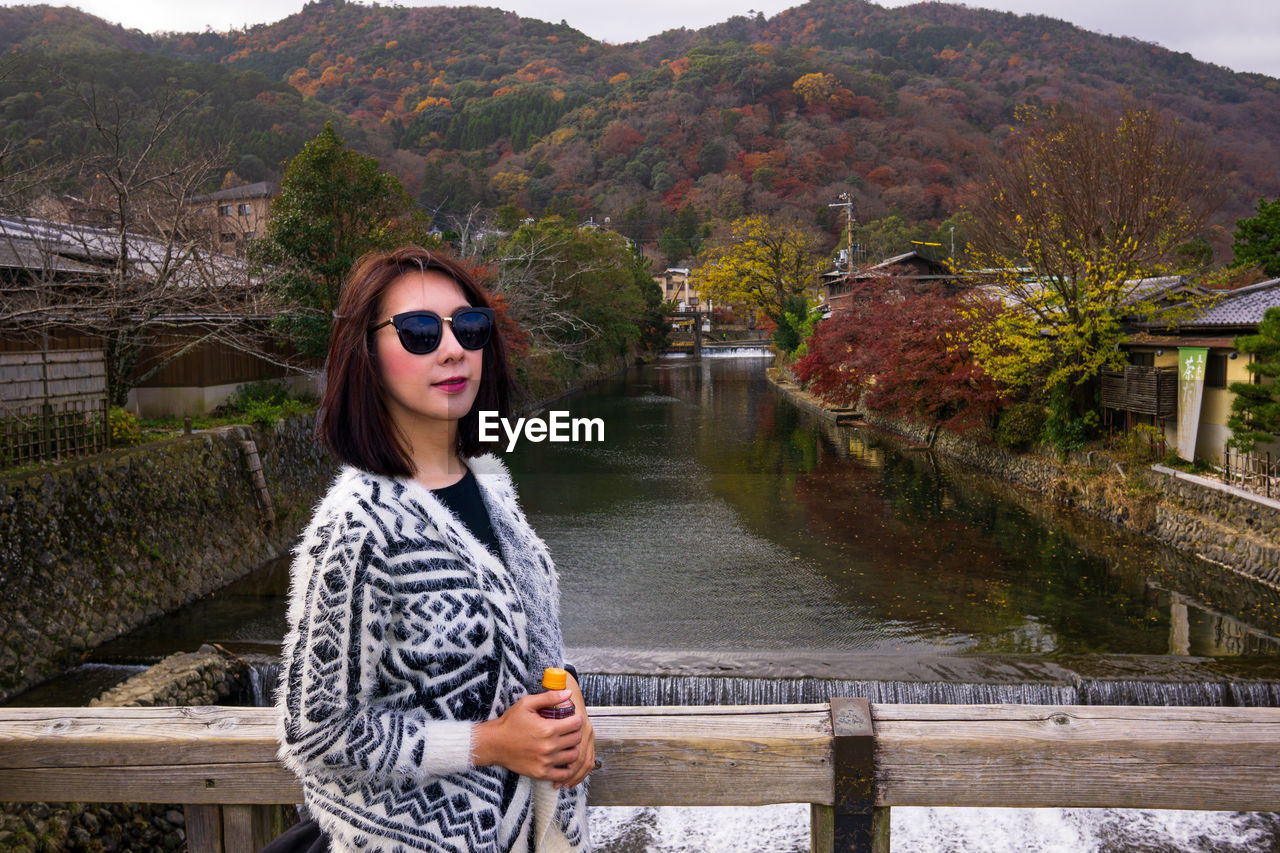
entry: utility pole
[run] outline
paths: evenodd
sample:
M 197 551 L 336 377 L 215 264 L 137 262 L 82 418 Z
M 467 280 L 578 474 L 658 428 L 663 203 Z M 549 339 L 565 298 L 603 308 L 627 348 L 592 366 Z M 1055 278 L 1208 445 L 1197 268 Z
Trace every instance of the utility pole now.
M 837 197 L 843 200 L 839 203 L 830 203 L 827 207 L 840 208 L 844 208 L 846 212 L 846 227 L 848 236 L 847 243 L 847 258 L 849 266 L 849 271 L 852 272 L 853 262 L 853 231 L 854 221 L 852 209 L 853 203 L 849 192 L 843 192 Z

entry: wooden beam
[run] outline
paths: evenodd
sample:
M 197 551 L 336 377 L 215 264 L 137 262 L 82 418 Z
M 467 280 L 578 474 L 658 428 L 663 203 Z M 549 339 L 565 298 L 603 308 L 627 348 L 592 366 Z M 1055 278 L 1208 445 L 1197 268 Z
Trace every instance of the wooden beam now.
M 0 708 L 0 801 L 179 802 L 192 804 L 301 802 L 301 786 L 276 760 L 276 710 L 272 708 L 210 708 Z M 592 775 L 591 802 L 603 805 L 751 805 L 784 802 L 832 802 L 830 730 L 826 705 L 811 706 L 600 708 L 590 710 L 603 767 Z
M 873 705 L 877 806 L 1105 807 L 1280 811 L 1280 708 L 1187 708 L 913 705 Z M 199 804 L 269 804 L 301 801 L 300 785 L 275 760 L 275 708 L 0 708 L 0 801 L 153 802 Z M 591 802 L 597 805 L 750 805 L 790 801 L 833 806 L 832 733 L 827 705 L 591 709 L 602 768 L 592 775 Z
M 1265 811 L 1280 811 L 1280 708 L 1192 708 L 1188 707 L 883 705 L 871 705 L 876 734 L 877 804 L 897 806 L 1095 807 Z
M 704 806 L 818 802 L 830 804 L 833 800 L 830 723 L 826 705 L 667 707 L 589 709 L 596 734 L 596 752 L 604 766 L 591 775 L 590 800 L 595 805 L 671 805 Z

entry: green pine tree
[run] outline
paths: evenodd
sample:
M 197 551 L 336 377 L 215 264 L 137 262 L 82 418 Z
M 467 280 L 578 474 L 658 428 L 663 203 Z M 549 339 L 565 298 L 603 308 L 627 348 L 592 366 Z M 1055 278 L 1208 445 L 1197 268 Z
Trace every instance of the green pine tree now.
M 301 354 L 323 360 L 328 348 L 332 317 L 345 275 L 362 253 L 425 240 L 425 228 L 411 198 L 396 178 L 380 171 L 377 160 L 346 148 L 330 123 L 289 163 L 264 234 L 251 248 L 251 260 L 269 286 L 289 307 L 275 321 Z
M 1261 379 L 1261 383 L 1245 382 L 1232 382 L 1229 389 L 1235 396 L 1227 425 L 1234 433 L 1228 444 L 1244 452 L 1250 452 L 1260 443 L 1268 443 L 1280 437 L 1280 370 L 1280 307 L 1271 307 L 1265 312 L 1257 334 L 1235 338 L 1234 345 L 1239 352 L 1251 354 L 1255 357 L 1247 366 L 1248 371 Z
M 1269 276 L 1280 276 L 1280 199 L 1270 202 L 1260 197 L 1256 209 L 1257 215 L 1250 218 L 1238 220 L 1232 249 L 1235 264 L 1239 266 L 1253 265 L 1260 266 Z

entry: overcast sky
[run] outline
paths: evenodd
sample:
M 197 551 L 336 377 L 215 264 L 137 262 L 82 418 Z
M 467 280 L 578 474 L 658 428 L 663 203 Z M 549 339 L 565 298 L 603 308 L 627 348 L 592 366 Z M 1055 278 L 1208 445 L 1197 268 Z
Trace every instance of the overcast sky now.
M 1254 71 L 1280 78 L 1280 3 L 1272 0 L 1048 0 L 977 0 L 966 5 L 1057 17 L 1098 33 L 1132 37 L 1189 53 L 1198 58 L 1240 71 Z M 595 38 L 615 43 L 642 39 L 667 29 L 704 27 L 745 11 L 743 0 L 646 0 L 624 3 L 603 3 L 598 0 L 473 0 L 469 3 L 435 0 L 401 0 L 398 6 L 483 5 L 512 10 L 524 16 L 555 22 L 561 20 Z M 145 31 L 201 31 L 208 27 L 221 31 L 250 24 L 273 22 L 301 9 L 304 0 L 219 0 L 205 3 L 192 0 L 82 0 L 72 4 L 99 17 Z M 770 16 L 802 0 L 755 0 L 752 8 Z M 906 0 L 881 0 L 881 6 L 907 6 Z M 8 0 L 0 0 L 0 5 L 21 5 Z M 56 6 L 59 0 L 45 0 Z

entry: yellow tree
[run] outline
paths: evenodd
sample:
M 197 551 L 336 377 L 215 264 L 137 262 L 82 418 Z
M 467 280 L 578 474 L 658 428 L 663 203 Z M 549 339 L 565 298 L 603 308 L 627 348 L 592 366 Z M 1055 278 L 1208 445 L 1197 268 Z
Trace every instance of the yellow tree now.
M 803 98 L 809 105 L 820 104 L 825 104 L 839 86 L 839 80 L 832 75 L 825 73 L 810 73 L 802 76 L 793 83 L 793 90 Z
M 1164 311 L 1166 319 L 1174 319 L 1161 291 L 1141 279 L 1178 272 L 1178 250 L 1199 235 L 1220 201 L 1219 182 L 1206 148 L 1166 116 L 1149 108 L 1133 106 L 1115 111 L 1085 106 L 1073 112 L 1029 112 L 1006 157 L 992 166 L 970 210 L 974 221 L 969 249 L 975 267 L 989 269 L 999 299 L 973 303 L 975 313 L 988 314 L 971 345 L 987 372 L 1007 391 L 1059 401 L 1054 413 L 1062 419 L 1077 419 L 1095 408 L 1092 402 L 1100 370 L 1124 360 L 1116 345 L 1124 336 L 1123 320 Z
M 821 270 L 822 255 L 817 239 L 798 227 L 759 215 L 734 220 L 724 235 L 710 241 L 700 254 L 695 274 L 698 289 L 703 298 L 715 304 L 750 306 L 777 324 L 782 324 L 788 300 L 804 296 L 816 283 Z

